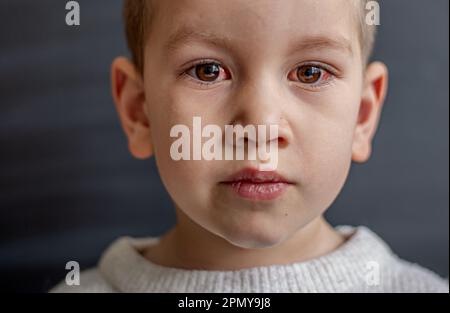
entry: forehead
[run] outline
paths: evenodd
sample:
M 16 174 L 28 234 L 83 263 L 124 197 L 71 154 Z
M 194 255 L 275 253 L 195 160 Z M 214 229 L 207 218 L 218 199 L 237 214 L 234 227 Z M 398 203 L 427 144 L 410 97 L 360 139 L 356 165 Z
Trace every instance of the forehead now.
M 152 26 L 152 34 L 160 38 L 156 41 L 169 51 L 189 41 L 207 41 L 218 44 L 227 45 L 236 45 L 253 49 L 267 49 L 290 44 L 300 38 L 307 40 L 298 44 L 302 47 L 310 48 L 315 45 L 322 48 L 330 47 L 350 53 L 357 47 L 357 29 L 355 0 L 285 0 L 279 1 L 263 0 L 172 0 L 156 2 L 157 7 Z

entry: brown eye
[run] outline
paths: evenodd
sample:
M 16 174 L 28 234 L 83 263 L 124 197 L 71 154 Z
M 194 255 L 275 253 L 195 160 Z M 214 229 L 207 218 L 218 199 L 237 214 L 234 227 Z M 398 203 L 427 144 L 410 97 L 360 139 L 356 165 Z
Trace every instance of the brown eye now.
M 209 63 L 205 64 L 201 64 L 196 66 L 195 69 L 195 75 L 199 80 L 208 82 L 212 82 L 216 80 L 219 78 L 221 71 L 220 65 L 219 65 L 215 63 Z
M 307 84 L 313 84 L 317 82 L 321 79 L 322 75 L 322 69 L 316 66 L 306 65 L 302 66 L 297 69 L 297 77 L 300 82 Z

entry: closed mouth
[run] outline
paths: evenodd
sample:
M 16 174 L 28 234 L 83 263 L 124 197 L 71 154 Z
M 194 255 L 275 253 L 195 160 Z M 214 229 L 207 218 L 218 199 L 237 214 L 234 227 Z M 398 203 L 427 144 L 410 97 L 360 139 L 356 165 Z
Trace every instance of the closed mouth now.
M 273 200 L 281 196 L 290 185 L 294 185 L 294 183 L 288 180 L 281 175 L 274 171 L 261 171 L 250 168 L 246 168 L 231 176 L 226 180 L 220 183 L 230 187 L 235 193 L 244 198 L 254 200 Z

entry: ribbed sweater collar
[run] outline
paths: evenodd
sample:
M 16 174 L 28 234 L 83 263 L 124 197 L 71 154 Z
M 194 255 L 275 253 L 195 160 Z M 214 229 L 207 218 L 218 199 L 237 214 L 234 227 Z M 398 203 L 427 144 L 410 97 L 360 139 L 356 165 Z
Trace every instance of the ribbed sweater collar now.
M 99 266 L 100 272 L 104 279 L 120 292 L 194 292 L 249 292 L 253 293 L 270 292 L 348 292 L 354 290 L 360 290 L 362 284 L 367 284 L 368 272 L 374 266 L 381 267 L 395 257 L 387 245 L 375 234 L 364 226 L 358 227 L 340 226 L 335 229 L 348 238 L 339 248 L 323 256 L 307 261 L 282 265 L 274 265 L 230 271 L 191 270 L 164 267 L 151 262 L 143 257 L 140 252 L 143 248 L 155 243 L 160 239 L 156 237 L 136 239 L 138 238 L 123 237 L 113 242 L 100 259 Z

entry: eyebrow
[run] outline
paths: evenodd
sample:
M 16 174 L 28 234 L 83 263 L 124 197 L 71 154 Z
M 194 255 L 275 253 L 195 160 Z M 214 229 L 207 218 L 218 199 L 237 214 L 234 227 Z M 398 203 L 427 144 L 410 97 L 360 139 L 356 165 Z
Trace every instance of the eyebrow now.
M 195 42 L 204 42 L 211 45 L 232 50 L 231 42 L 228 38 L 216 35 L 206 31 L 199 31 L 189 27 L 181 27 L 170 36 L 166 45 L 166 50 L 169 54 L 176 51 L 180 46 Z M 300 37 L 300 39 L 291 45 L 289 53 L 293 53 L 299 51 L 335 50 L 348 54 L 352 56 L 353 52 L 352 46 L 350 41 L 344 37 L 339 35 L 328 36 L 326 35 L 309 35 L 311 36 Z
M 353 55 L 353 51 L 351 43 L 348 39 L 339 35 L 328 36 L 320 35 L 315 36 L 309 36 L 301 38 L 300 40 L 291 46 L 290 52 L 301 51 L 329 50 L 336 50 L 341 52 L 346 53 L 352 56 Z
M 187 27 L 181 28 L 173 33 L 169 38 L 165 47 L 169 54 L 177 50 L 180 46 L 194 42 L 204 42 L 214 46 L 227 48 L 231 49 L 231 44 L 230 40 L 225 37 L 218 36 L 212 33 L 205 31 L 200 31 Z

